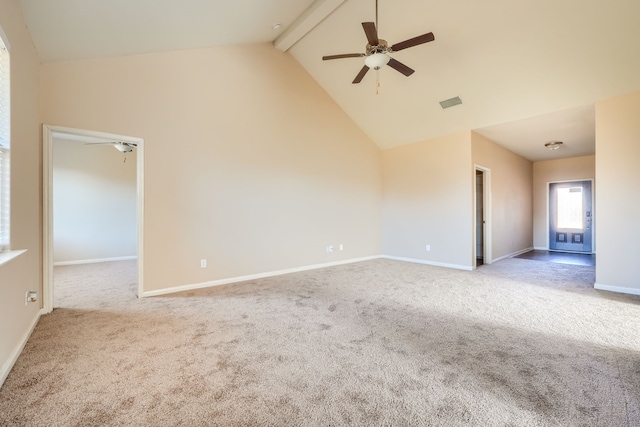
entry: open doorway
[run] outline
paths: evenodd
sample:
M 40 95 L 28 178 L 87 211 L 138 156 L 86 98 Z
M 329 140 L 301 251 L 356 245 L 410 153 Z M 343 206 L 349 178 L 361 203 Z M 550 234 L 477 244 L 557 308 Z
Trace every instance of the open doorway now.
M 474 265 L 476 268 L 484 264 L 492 264 L 491 251 L 491 214 L 490 179 L 491 181 L 490 169 L 475 165 L 474 184 L 474 246 L 473 250 L 474 256 Z
M 484 225 L 485 225 L 483 204 L 484 198 L 483 183 L 484 185 L 484 172 L 476 169 L 476 185 L 475 189 L 476 205 L 476 258 L 476 267 L 480 266 L 484 264 Z
M 44 226 L 43 277 L 43 310 L 46 314 L 54 309 L 54 265 L 64 266 L 129 260 L 137 266 L 137 294 L 142 295 L 143 189 L 143 140 L 139 138 L 84 130 L 44 125 L 43 130 Z

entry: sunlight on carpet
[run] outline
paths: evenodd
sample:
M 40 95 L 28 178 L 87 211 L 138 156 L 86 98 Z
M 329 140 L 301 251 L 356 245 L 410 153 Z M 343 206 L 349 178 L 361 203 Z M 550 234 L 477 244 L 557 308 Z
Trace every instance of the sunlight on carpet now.
M 593 290 L 594 267 L 565 265 L 510 258 L 469 272 L 381 259 L 151 298 L 136 299 L 135 261 L 56 268 L 56 306 L 53 314 L 44 315 L 0 392 L 0 425 L 145 425 L 280 426 L 370 425 L 409 426 L 640 426 L 640 298 Z

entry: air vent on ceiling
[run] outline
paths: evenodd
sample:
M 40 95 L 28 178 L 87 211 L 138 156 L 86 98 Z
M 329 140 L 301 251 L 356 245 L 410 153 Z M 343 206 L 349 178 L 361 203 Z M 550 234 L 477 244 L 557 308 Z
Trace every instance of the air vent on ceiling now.
M 442 101 L 440 101 L 440 104 L 443 109 L 445 109 L 458 105 L 462 104 L 462 102 L 459 96 L 455 96 L 457 97 L 452 98 Z

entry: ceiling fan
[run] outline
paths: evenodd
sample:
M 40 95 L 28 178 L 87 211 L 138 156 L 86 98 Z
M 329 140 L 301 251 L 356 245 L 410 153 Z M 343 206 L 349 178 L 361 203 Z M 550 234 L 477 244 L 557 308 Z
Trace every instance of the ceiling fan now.
M 85 143 L 85 145 L 112 145 L 116 149 L 121 152 L 126 153 L 133 151 L 133 149 L 137 147 L 136 143 L 127 142 L 123 141 L 106 141 L 108 142 Z
M 368 42 L 365 48 L 365 53 L 357 53 L 323 56 L 322 60 L 328 60 L 359 57 L 366 57 L 365 64 L 352 82 L 354 84 L 360 83 L 370 69 L 378 70 L 384 66 L 388 65 L 407 77 L 414 73 L 414 70 L 404 64 L 389 56 L 389 54 L 395 52 L 435 40 L 433 33 L 431 32 L 389 46 L 386 40 L 380 39 L 377 32 L 378 24 L 378 1 L 376 0 L 376 22 L 363 22 L 362 25 Z

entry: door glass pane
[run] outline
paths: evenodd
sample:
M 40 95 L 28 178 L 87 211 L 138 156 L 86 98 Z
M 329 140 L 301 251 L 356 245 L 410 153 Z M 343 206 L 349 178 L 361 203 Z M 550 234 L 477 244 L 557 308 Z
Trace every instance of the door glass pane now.
M 570 188 L 557 188 L 557 228 L 583 229 L 583 196 L 581 187 L 574 187 Z

